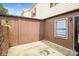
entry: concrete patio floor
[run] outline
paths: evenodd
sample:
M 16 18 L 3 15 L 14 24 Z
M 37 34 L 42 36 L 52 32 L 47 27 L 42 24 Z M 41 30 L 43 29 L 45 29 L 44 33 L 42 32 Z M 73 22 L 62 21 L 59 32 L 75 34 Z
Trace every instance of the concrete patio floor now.
M 39 41 L 27 44 L 20 45 L 9 48 L 7 56 L 73 56 L 77 55 L 77 52 L 74 51 L 61 46 L 54 43 L 52 43 L 46 40 L 41 40 L 43 41 Z

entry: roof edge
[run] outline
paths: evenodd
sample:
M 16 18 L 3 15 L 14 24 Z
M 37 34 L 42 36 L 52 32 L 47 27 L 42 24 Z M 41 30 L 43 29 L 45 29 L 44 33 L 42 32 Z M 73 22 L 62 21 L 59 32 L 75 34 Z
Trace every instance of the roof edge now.
M 45 20 L 55 17 L 65 14 L 70 13 L 75 11 L 79 11 L 79 9 L 74 9 L 76 10 L 72 10 L 70 11 L 64 12 L 60 14 L 48 17 L 42 20 Z
M 0 15 L 0 16 L 11 17 L 15 17 L 27 19 L 37 20 L 42 21 L 55 17 L 65 14 L 70 13 L 75 11 L 79 11 L 79 9 L 74 9 L 76 10 L 73 10 L 66 12 L 56 15 L 52 16 L 42 19 L 34 18 L 21 16 L 9 15 Z

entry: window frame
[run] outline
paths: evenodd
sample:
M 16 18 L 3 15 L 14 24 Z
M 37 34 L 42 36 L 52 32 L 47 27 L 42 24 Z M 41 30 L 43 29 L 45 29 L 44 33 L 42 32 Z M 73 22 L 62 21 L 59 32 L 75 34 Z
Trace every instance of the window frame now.
M 54 6 L 53 3 L 50 3 L 50 8 L 52 8 Z
M 56 19 L 54 22 L 54 37 L 65 39 L 69 38 L 68 37 L 68 18 L 59 18 L 61 19 Z M 61 20 L 66 20 L 66 37 L 60 36 L 57 35 L 57 30 L 56 32 L 57 28 L 57 21 L 63 21 Z
M 59 3 L 50 3 L 50 8 L 51 8 L 57 5 Z
M 36 8 L 33 8 L 32 12 L 31 10 L 31 16 L 34 17 L 36 16 Z
M 54 6 L 58 4 L 59 3 L 54 3 Z

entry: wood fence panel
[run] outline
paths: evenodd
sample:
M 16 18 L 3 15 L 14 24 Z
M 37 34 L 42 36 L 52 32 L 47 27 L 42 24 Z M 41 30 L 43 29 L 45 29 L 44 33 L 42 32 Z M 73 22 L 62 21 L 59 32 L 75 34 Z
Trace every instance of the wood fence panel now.
M 18 25 L 19 27 L 18 21 L 10 20 L 10 24 L 11 28 L 9 30 L 9 36 L 10 46 L 14 46 L 18 44 L 19 35 L 18 35 L 19 33 L 18 29 L 19 31 Z

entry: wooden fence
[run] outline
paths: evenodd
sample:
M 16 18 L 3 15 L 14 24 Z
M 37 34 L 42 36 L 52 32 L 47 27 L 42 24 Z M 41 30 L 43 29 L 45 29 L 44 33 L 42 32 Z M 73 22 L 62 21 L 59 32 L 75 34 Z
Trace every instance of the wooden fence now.
M 3 26 L 4 27 L 2 31 L 0 31 L 4 33 L 2 34 L 5 36 L 1 36 L 4 38 L 4 42 L 3 40 L 2 44 L 0 44 L 2 47 L 0 47 L 0 49 L 3 49 L 1 50 L 0 51 L 1 51 L 1 55 L 6 55 L 6 53 L 9 47 L 16 46 L 16 45 L 25 44 L 33 42 L 40 40 L 41 40 L 45 37 L 43 37 L 44 33 L 42 32 L 44 32 L 43 28 L 44 28 L 43 24 L 45 23 L 41 21 L 41 20 L 29 18 L 16 17 L 12 16 L 9 17 L 5 16 L 1 16 L 0 18 L 1 22 L 1 26 Z M 0 40 L 2 40 L 1 38 Z M 2 30 L 2 27 L 1 28 Z

